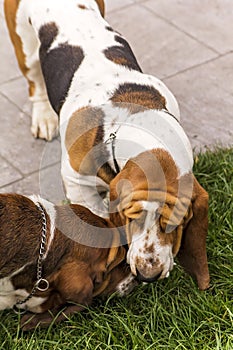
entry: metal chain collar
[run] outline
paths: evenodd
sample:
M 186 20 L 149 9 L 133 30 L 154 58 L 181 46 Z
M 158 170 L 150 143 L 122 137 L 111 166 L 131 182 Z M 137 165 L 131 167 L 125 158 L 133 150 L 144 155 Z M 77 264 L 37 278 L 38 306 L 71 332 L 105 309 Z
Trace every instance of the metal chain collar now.
M 43 260 L 46 248 L 47 236 L 47 221 L 45 211 L 41 204 L 39 202 L 36 204 L 41 213 L 42 219 L 42 231 L 40 247 L 39 252 L 39 256 L 37 262 L 37 279 L 30 293 L 25 299 L 21 301 L 17 301 L 13 307 L 13 310 L 17 313 L 23 313 L 27 311 L 27 310 L 26 306 L 23 310 L 17 306 L 24 304 L 33 297 L 37 290 L 43 292 L 47 291 L 49 288 L 49 283 L 47 279 L 42 278 L 42 276 Z
M 120 172 L 120 168 L 117 161 L 115 154 L 115 144 L 117 133 L 117 131 L 118 131 L 120 127 L 117 130 L 116 132 L 110 134 L 109 138 L 105 141 L 105 144 L 107 144 L 111 143 L 112 147 L 112 151 L 113 161 L 116 173 L 118 174 Z

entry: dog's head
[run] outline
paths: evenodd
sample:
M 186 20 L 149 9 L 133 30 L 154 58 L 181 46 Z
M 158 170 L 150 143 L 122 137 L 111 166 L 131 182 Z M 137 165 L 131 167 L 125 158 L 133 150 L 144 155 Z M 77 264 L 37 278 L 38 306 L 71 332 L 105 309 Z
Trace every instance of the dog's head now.
M 143 281 L 151 282 L 168 276 L 174 265 L 174 258 L 177 254 L 183 266 L 188 272 L 196 277 L 200 289 L 207 289 L 209 282 L 209 277 L 206 254 L 206 247 L 208 199 L 208 195 L 191 173 L 180 177 L 178 170 L 173 160 L 165 150 L 157 150 L 150 152 L 145 152 L 127 163 L 125 167 L 111 183 L 111 220 L 118 225 L 125 225 L 126 237 L 129 248 L 127 255 L 127 260 L 130 265 L 132 273 Z

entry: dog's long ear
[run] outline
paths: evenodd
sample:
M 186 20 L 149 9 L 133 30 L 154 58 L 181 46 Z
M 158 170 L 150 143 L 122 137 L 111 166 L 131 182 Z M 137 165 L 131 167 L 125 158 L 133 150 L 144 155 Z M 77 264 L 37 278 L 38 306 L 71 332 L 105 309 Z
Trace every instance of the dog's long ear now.
M 126 256 L 126 252 L 125 248 L 121 245 L 121 241 L 119 232 L 118 231 L 113 225 L 110 221 L 111 220 L 105 220 L 108 222 L 108 226 L 112 229 L 112 240 L 111 247 L 109 250 L 109 252 L 106 264 L 106 268 L 108 269 L 108 273 L 109 272 L 122 262 L 124 260 Z
M 101 14 L 103 18 L 105 15 L 105 5 L 104 0 L 96 0 L 97 3 Z
M 208 266 L 206 250 L 206 239 L 208 228 L 208 196 L 207 192 L 203 189 L 194 177 L 193 189 L 192 204 L 192 208 L 193 216 L 184 229 L 181 247 L 178 254 L 178 258 L 180 262 L 184 269 L 197 279 L 199 289 L 204 290 L 209 287 L 209 279 L 210 281 Z

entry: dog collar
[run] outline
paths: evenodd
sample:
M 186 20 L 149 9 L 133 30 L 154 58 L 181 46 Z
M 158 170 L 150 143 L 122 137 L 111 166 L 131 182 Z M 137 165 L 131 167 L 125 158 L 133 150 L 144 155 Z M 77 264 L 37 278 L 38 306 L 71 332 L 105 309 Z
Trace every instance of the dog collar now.
M 117 175 L 120 171 L 121 170 L 116 158 L 115 150 L 116 142 L 117 133 L 121 127 L 123 125 L 121 124 L 120 124 L 115 132 L 110 133 L 110 134 L 108 138 L 105 142 L 105 144 L 109 144 L 111 143 L 112 152 L 113 162 L 115 169 Z M 161 111 L 165 113 L 174 119 L 180 124 L 178 119 L 171 113 L 166 109 L 165 108 L 157 111 Z
M 120 129 L 118 128 L 119 129 L 115 132 L 110 134 L 109 138 L 104 142 L 107 144 L 111 143 L 112 149 L 113 162 L 114 164 L 115 170 L 117 174 L 120 172 L 120 168 L 115 155 L 115 144 L 117 133 L 117 131 Z
M 179 120 L 171 113 L 166 109 L 162 109 L 161 111 L 166 113 L 172 117 L 180 124 Z
M 21 309 L 19 306 L 26 303 L 27 301 L 31 299 L 36 292 L 36 291 L 40 291 L 43 292 L 47 291 L 49 287 L 49 283 L 47 279 L 43 278 L 42 277 L 43 258 L 44 258 L 47 239 L 47 223 L 46 214 L 44 209 L 42 205 L 38 202 L 39 203 L 36 203 L 37 208 L 40 210 L 42 219 L 42 230 L 40 247 L 39 252 L 39 256 L 37 262 L 37 279 L 29 295 L 23 300 L 18 300 L 13 307 L 13 310 L 17 313 L 22 313 L 20 314 L 27 312 L 27 307 Z

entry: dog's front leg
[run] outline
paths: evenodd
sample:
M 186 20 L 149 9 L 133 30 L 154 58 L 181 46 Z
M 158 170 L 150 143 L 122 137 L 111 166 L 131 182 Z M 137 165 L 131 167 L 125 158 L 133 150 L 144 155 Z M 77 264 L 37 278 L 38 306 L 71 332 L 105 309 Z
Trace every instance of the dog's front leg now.
M 77 262 L 73 261 L 65 264 L 51 278 L 51 285 L 53 286 L 54 290 L 48 299 L 41 305 L 41 309 L 45 311 L 34 315 L 30 313 L 26 314 L 22 317 L 21 324 L 22 330 L 27 331 L 39 326 L 44 328 L 49 326 L 52 322 L 57 323 L 67 318 L 65 317 L 77 312 L 82 311 L 86 306 L 91 304 L 93 295 L 93 283 L 88 273 L 89 269 L 87 264 L 82 261 Z M 61 309 L 65 306 L 67 307 L 63 310 Z
M 83 175 L 75 171 L 71 166 L 68 159 L 63 156 L 61 172 L 64 185 L 66 193 L 66 197 L 74 204 L 78 204 L 86 207 L 90 210 L 97 215 L 105 218 L 109 218 L 108 198 L 109 186 L 101 179 L 97 176 L 89 175 Z M 104 196 L 107 200 L 102 200 Z M 101 193 L 106 194 L 102 196 Z
M 36 314 L 28 313 L 23 316 L 20 322 L 21 328 L 24 331 L 29 331 L 35 329 L 36 327 L 45 328 L 49 327 L 52 323 L 58 323 L 63 321 L 67 319 L 68 316 L 70 316 L 76 312 L 81 312 L 84 308 L 84 307 L 80 305 L 70 305 L 66 307 L 65 306 L 64 310 L 60 311 L 57 309 L 53 309 L 55 310 L 45 312 L 41 314 Z

